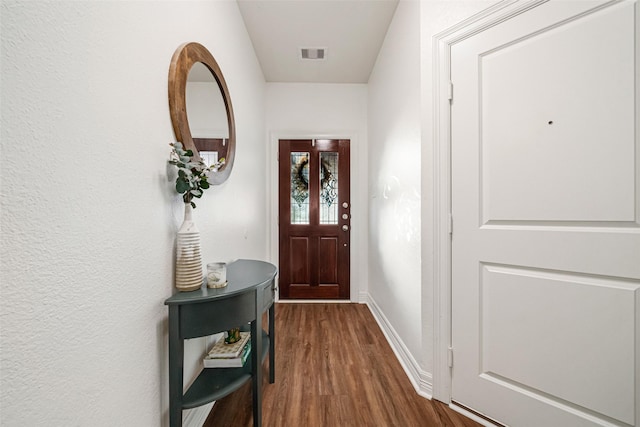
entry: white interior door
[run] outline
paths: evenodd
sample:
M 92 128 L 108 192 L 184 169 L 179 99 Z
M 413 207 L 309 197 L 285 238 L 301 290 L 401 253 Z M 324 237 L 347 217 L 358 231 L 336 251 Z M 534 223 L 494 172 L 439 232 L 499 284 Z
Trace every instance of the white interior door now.
M 638 82 L 638 3 L 632 0 L 619 2 L 557 1 L 545 2 L 451 46 L 451 77 L 454 92 L 451 108 L 452 204 L 453 226 L 452 249 L 452 400 L 511 426 L 640 426 L 640 156 Z

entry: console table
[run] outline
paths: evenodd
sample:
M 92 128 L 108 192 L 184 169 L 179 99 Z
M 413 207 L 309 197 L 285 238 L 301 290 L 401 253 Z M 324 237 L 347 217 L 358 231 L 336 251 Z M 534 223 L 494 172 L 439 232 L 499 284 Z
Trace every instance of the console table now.
M 182 426 L 182 410 L 197 407 L 221 398 L 238 389 L 248 380 L 252 378 L 253 400 L 253 414 L 254 426 L 260 426 L 262 417 L 261 393 L 262 383 L 262 362 L 269 353 L 269 383 L 275 382 L 275 366 L 274 339 L 275 335 L 274 304 L 276 267 L 268 262 L 250 260 L 237 260 L 227 265 L 227 275 L 228 285 L 220 289 L 207 288 L 205 282 L 200 289 L 189 292 L 180 292 L 164 301 L 169 310 L 169 371 L 170 427 Z M 183 393 L 184 340 L 213 334 L 231 329 L 250 323 L 251 341 L 251 356 L 243 368 L 204 368 L 187 391 Z M 262 314 L 268 309 L 268 334 L 262 329 Z

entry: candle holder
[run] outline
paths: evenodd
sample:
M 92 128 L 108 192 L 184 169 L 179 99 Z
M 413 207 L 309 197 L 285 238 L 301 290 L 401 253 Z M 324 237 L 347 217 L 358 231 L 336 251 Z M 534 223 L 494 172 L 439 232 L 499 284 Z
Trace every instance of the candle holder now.
M 216 262 L 207 264 L 207 286 L 210 288 L 222 288 L 228 285 L 226 275 L 226 263 L 222 262 Z

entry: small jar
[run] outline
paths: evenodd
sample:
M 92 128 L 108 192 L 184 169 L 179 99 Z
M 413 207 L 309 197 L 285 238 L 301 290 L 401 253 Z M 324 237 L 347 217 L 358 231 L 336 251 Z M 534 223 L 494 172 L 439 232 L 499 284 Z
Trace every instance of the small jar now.
M 210 288 L 221 288 L 227 286 L 226 271 L 226 263 L 222 262 L 216 262 L 207 264 L 207 286 Z

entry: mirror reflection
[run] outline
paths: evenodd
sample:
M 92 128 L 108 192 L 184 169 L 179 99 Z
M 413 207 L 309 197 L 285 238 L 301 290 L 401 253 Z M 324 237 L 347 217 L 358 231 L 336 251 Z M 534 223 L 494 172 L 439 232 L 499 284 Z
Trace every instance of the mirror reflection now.
M 194 143 L 203 161 L 209 166 L 216 163 L 221 159 L 227 157 L 227 153 L 229 133 L 227 118 L 227 113 L 222 93 L 211 71 L 202 62 L 195 62 L 189 72 L 186 88 L 186 112 Z

